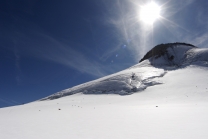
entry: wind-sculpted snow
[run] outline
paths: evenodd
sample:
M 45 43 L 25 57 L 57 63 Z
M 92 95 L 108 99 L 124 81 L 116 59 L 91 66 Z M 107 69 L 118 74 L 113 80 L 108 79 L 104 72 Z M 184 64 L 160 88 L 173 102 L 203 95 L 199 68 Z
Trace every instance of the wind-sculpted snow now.
M 116 74 L 111 75 L 100 79 L 83 84 L 64 90 L 47 97 L 40 100 L 50 100 L 55 99 L 66 96 L 78 93 L 89 94 L 112 94 L 127 95 L 131 94 L 135 92 L 141 91 L 147 88 L 147 87 L 156 85 L 161 84 L 160 81 L 154 79 L 158 79 L 163 76 L 164 76 L 166 72 L 162 69 L 160 69 L 153 67 L 141 67 L 139 68 L 134 68 L 125 70 Z
M 208 49 L 206 48 L 194 48 L 196 49 L 191 49 L 186 52 L 186 56 L 185 60 L 186 59 L 183 64 L 187 64 L 196 62 L 200 62 L 207 63 L 208 61 Z
M 201 49 L 194 46 L 190 44 L 180 43 L 170 43 L 168 44 L 162 44 L 155 47 L 151 50 L 141 59 L 140 63 L 129 68 L 125 70 L 112 75 L 111 75 L 83 84 L 64 90 L 42 99 L 40 100 L 50 100 L 78 93 L 89 94 L 111 94 L 128 95 L 137 92 L 142 91 L 147 88 L 154 85 L 163 84 L 158 80 L 166 74 L 168 70 L 177 70 L 178 68 L 182 68 L 191 64 L 198 64 L 208 66 L 208 49 L 206 48 Z

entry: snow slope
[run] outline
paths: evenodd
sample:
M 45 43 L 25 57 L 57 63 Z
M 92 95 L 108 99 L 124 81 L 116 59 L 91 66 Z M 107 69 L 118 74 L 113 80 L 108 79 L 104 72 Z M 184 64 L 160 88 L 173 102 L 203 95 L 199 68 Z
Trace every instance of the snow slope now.
M 151 57 L 128 69 L 112 75 L 90 82 L 68 89 L 62 91 L 38 101 L 23 105 L 5 108 L 0 108 L 0 138 L 3 139 L 61 139 L 113 139 L 124 139 L 128 138 L 133 139 L 194 139 L 198 138 L 203 139 L 208 139 L 208 126 L 207 122 L 208 112 L 208 72 L 207 49 L 191 48 L 180 54 L 185 56 L 179 63 L 167 65 L 168 62 L 164 63 L 160 62 L 165 55 L 155 58 L 154 61 L 158 61 L 158 65 L 153 66 Z M 157 66 L 162 63 L 164 66 Z

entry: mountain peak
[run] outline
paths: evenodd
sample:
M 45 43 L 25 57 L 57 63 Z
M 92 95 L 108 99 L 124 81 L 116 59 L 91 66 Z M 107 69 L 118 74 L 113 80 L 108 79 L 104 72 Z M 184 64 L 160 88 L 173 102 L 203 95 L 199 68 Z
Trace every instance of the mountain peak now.
M 179 42 L 174 42 L 176 43 L 171 43 L 161 44 L 157 45 L 148 52 L 146 54 L 139 62 L 141 62 L 152 57 L 155 57 L 156 59 L 160 57 L 168 54 L 168 53 L 167 49 L 170 48 L 172 48 L 173 50 L 174 47 L 181 46 L 187 47 L 188 49 L 192 48 L 196 48 L 197 47 L 191 44 Z M 174 58 L 172 54 L 171 56 L 170 54 L 169 59 L 173 59 Z
M 188 50 L 195 48 L 197 48 L 197 47 L 191 44 L 185 43 L 177 42 L 175 43 L 159 44 L 153 48 L 148 52 L 146 54 L 140 61 L 141 62 L 148 59 L 152 65 L 178 65 L 186 58 Z

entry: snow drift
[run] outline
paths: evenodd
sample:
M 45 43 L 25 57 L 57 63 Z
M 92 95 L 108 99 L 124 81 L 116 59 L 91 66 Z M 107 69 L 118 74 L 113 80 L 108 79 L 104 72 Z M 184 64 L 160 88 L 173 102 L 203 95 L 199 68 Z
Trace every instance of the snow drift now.
M 208 61 L 208 48 L 198 48 L 194 45 L 183 43 L 169 43 L 167 44 L 161 44 L 156 46 L 147 53 L 140 61 L 140 63 L 130 68 L 112 75 L 107 76 L 99 79 L 64 90 L 42 99 L 40 100 L 50 100 L 78 93 L 89 94 L 111 94 L 128 95 L 136 92 L 141 91 L 151 86 L 156 85 L 162 84 L 160 78 L 164 76 L 167 72 L 167 70 L 171 70 L 181 68 L 193 64 L 201 64 L 206 65 Z

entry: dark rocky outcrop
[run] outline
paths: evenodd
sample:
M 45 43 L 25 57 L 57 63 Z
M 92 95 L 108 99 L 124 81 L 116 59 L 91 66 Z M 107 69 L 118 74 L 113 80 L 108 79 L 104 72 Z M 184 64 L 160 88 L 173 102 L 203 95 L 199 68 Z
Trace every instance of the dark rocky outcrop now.
M 156 46 L 153 48 L 148 52 L 147 53 L 140 61 L 141 62 L 152 57 L 158 58 L 166 54 L 167 54 L 167 49 L 171 47 L 174 47 L 180 45 L 186 46 L 191 47 L 189 46 L 193 47 L 197 47 L 191 44 L 184 43 L 178 42 L 176 42 L 174 43 L 160 44 Z M 173 57 L 172 55 L 168 58 L 170 61 L 174 59 L 174 55 Z

